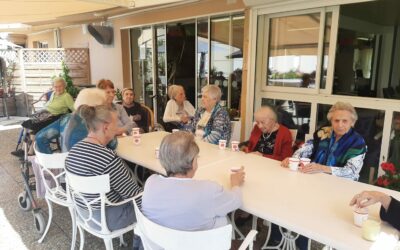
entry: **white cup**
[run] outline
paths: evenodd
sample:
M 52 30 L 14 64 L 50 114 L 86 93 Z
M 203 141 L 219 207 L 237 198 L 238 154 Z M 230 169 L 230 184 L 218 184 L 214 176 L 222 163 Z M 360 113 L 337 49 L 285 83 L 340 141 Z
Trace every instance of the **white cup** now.
M 355 206 L 353 208 L 353 214 L 354 224 L 359 227 L 362 227 L 363 223 L 368 219 L 368 208 L 359 208 Z
M 232 151 L 237 152 L 239 151 L 239 142 L 237 141 L 232 141 L 231 143 L 231 147 Z
M 240 171 L 242 167 L 240 166 L 236 166 L 238 167 L 231 167 L 230 170 L 232 172 L 239 172 Z
M 309 164 L 310 164 L 311 160 L 308 158 L 300 158 L 300 163 L 304 165 L 302 166 L 305 166 Z
M 367 240 L 371 241 L 375 241 L 380 233 L 381 229 L 381 223 L 378 221 L 370 219 L 366 219 L 362 225 L 362 237 Z
M 291 157 L 293 158 L 289 158 L 289 169 L 293 171 L 297 171 L 298 169 L 298 167 L 300 163 L 300 159 L 296 158 Z
M 140 135 L 140 128 L 132 128 L 132 135 L 135 136 Z
M 172 129 L 172 133 L 179 132 L 181 130 L 177 129 Z
M 133 138 L 134 143 L 137 145 L 139 145 L 141 141 L 141 137 L 139 133 L 138 135 L 134 135 Z
M 159 150 L 158 146 L 155 150 L 155 156 L 158 160 L 159 158 Z
M 226 140 L 219 140 L 219 149 L 224 150 L 225 150 L 226 146 Z

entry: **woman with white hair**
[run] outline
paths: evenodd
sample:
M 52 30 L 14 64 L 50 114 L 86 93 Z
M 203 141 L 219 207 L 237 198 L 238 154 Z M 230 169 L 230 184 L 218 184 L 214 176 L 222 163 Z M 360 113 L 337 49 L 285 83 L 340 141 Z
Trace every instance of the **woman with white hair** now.
M 353 127 L 358 117 L 354 108 L 351 104 L 342 102 L 337 102 L 329 110 L 327 117 L 331 124 L 331 127 L 324 127 L 314 133 L 314 140 L 311 140 L 295 152 L 292 157 L 303 157 L 311 159 L 311 163 L 305 166 L 300 166 L 300 171 L 304 173 L 317 173 L 321 172 L 337 176 L 354 180 L 358 180 L 361 169 L 363 165 L 363 161 L 367 150 L 365 142 L 361 135 L 356 132 Z M 287 167 L 289 162 L 287 158 L 282 161 L 282 166 Z
M 164 113 L 163 120 L 166 126 L 166 130 L 169 131 L 175 128 L 182 128 L 183 125 L 188 123 L 191 117 L 193 117 L 195 113 L 195 109 L 191 103 L 186 100 L 185 90 L 184 90 L 183 86 L 179 85 L 172 85 L 168 87 L 168 95 L 170 99 L 167 103 Z
M 189 130 L 195 133 L 196 136 L 203 139 L 203 140 L 212 144 L 218 144 L 219 140 L 223 139 L 229 142 L 231 133 L 231 127 L 229 115 L 226 109 L 220 106 L 219 102 L 221 98 L 222 93 L 219 87 L 214 85 L 208 85 L 202 88 L 202 106 L 198 108 L 193 119 L 190 123 L 188 127 Z
M 65 115 L 61 118 L 39 131 L 36 135 L 36 146 L 39 151 L 43 153 L 51 154 L 52 152 L 50 145 L 51 141 L 60 137 L 61 151 L 66 152 L 79 141 L 86 137 L 88 132 L 85 124 L 79 113 L 76 111 L 72 113 Z M 81 90 L 76 99 L 74 106 L 76 110 L 82 105 L 94 106 L 105 105 L 107 100 L 105 92 L 99 89 L 93 88 Z M 118 144 L 115 138 L 108 146 L 114 150 Z
M 159 156 L 161 165 L 166 169 L 167 177 L 155 174 L 149 177 L 146 182 L 142 198 L 142 210 L 144 215 L 152 221 L 163 226 L 174 229 L 188 231 L 193 231 L 206 230 L 223 226 L 228 223 L 226 215 L 241 206 L 241 191 L 240 187 L 244 181 L 244 173 L 243 168 L 236 172 L 231 173 L 230 179 L 231 183 L 231 190 L 226 190 L 217 183 L 207 180 L 194 180 L 193 177 L 197 169 L 197 159 L 199 152 L 199 148 L 193 135 L 184 131 L 180 131 L 166 136 L 162 141 L 160 147 Z
M 281 161 L 287 157 L 291 156 L 293 152 L 292 149 L 292 137 L 290 131 L 283 125 L 278 123 L 277 114 L 273 108 L 269 106 L 263 106 L 255 112 L 254 116 L 256 124 L 255 124 L 250 136 L 249 141 L 247 142 L 245 147 L 241 149 L 247 153 L 251 153 L 263 156 L 269 158 Z

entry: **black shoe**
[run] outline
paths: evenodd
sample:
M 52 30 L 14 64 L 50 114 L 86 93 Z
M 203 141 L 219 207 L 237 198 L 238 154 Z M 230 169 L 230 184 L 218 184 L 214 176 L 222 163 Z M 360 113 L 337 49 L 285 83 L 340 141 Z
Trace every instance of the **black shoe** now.
M 12 153 L 11 154 L 17 157 L 24 157 L 24 150 L 20 149 L 19 149 L 15 151 L 10 152 Z

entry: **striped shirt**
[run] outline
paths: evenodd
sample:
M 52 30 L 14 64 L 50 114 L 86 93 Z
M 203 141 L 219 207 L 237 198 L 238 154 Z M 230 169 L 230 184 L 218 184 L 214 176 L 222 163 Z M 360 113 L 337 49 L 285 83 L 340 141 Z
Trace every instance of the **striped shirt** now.
M 118 157 L 114 151 L 104 146 L 84 141 L 80 141 L 72 147 L 66 159 L 66 170 L 73 174 L 81 176 L 95 176 L 109 174 L 110 178 L 110 192 L 106 193 L 108 200 L 112 202 L 119 202 L 135 196 L 143 190 L 135 183 L 131 173 L 124 164 L 122 160 Z M 97 194 L 82 194 L 85 199 L 89 202 L 99 197 Z M 92 205 L 92 209 L 101 209 L 100 200 Z M 76 199 L 81 208 L 86 208 L 85 204 Z

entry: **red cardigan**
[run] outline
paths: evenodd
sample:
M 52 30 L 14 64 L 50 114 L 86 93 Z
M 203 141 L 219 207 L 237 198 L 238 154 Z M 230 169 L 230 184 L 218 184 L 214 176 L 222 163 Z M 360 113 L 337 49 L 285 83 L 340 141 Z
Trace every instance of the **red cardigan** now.
M 287 157 L 291 157 L 293 153 L 292 146 L 292 137 L 289 129 L 284 126 L 280 124 L 279 127 L 276 138 L 273 153 L 272 155 L 268 154 L 264 154 L 262 156 L 281 161 Z M 255 148 L 263 132 L 255 125 L 251 133 L 249 141 L 246 152 L 251 152 L 255 151 Z

